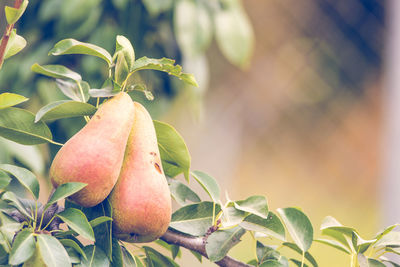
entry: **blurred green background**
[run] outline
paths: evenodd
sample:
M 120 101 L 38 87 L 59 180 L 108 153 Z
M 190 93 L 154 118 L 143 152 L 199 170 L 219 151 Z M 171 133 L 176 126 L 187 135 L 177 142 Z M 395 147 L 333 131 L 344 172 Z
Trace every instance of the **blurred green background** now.
M 319 224 L 326 215 L 332 215 L 344 224 L 356 227 L 367 240 L 381 227 L 378 190 L 381 165 L 380 153 L 381 127 L 381 93 L 386 0 L 304 0 L 300 1 L 278 0 L 261 1 L 217 0 L 44 0 L 31 1 L 26 12 L 16 26 L 18 33 L 27 39 L 28 45 L 20 54 L 6 61 L 0 73 L 1 91 L 12 91 L 32 98 L 25 106 L 33 112 L 53 100 L 63 98 L 52 80 L 33 74 L 29 67 L 34 63 L 45 64 L 60 63 L 80 72 L 93 88 L 99 88 L 106 76 L 106 67 L 96 58 L 75 56 L 51 57 L 46 54 L 56 42 L 65 38 L 74 38 L 99 45 L 113 53 L 116 35 L 121 34 L 129 38 L 135 49 L 136 57 L 146 56 L 158 58 L 165 57 L 176 59 L 186 72 L 194 73 L 199 83 L 199 88 L 190 87 L 163 73 L 148 71 L 133 79 L 144 83 L 157 98 L 152 102 L 147 101 L 141 94 L 134 95 L 135 99 L 145 104 L 154 117 L 172 123 L 184 137 L 191 153 L 193 168 L 205 171 L 216 177 L 231 199 L 243 199 L 250 195 L 258 194 L 267 195 L 271 209 L 289 206 L 299 206 L 309 215 L 318 235 Z M 0 161 L 21 163 L 44 176 L 57 147 L 42 145 L 37 148 L 19 146 L 0 138 Z M 347 266 L 349 261 L 345 256 L 326 247 L 314 244 L 312 250 L 321 266 Z M 82 119 L 64 119 L 49 125 L 62 143 L 83 125 Z M 249 260 L 252 256 L 248 237 L 231 252 L 239 259 Z M 182 261 L 184 266 L 200 266 L 193 257 L 187 254 Z M 0 5 L 11 4 L 14 1 L 4 1 Z M 5 19 L 2 15 L 1 20 L 3 30 Z M 203 266 L 214 266 L 209 262 Z

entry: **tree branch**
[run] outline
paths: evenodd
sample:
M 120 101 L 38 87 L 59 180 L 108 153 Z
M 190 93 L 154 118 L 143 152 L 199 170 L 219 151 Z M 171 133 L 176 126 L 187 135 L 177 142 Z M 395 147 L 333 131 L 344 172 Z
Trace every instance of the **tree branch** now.
M 160 238 L 167 243 L 177 245 L 199 253 L 205 257 L 208 258 L 205 248 L 205 244 L 202 237 L 194 237 L 183 234 L 170 229 L 168 229 L 166 233 Z M 225 267 L 252 267 L 252 266 L 236 260 L 226 255 L 221 261 L 215 262 L 218 266 Z

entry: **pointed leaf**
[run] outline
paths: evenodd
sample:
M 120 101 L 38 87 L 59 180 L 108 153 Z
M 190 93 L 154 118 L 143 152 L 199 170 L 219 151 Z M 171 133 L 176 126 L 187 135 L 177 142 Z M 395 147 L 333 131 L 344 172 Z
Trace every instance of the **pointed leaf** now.
M 196 258 L 201 264 L 202 262 L 202 255 L 200 253 L 193 251 L 190 250 L 190 251 Z
M 281 257 L 280 253 L 274 248 L 270 246 L 266 246 L 259 241 L 257 241 L 256 244 L 256 254 L 258 263 L 262 263 L 268 260 L 279 260 Z
M 341 243 L 335 240 L 321 239 L 316 239 L 315 242 L 319 242 L 320 243 L 325 244 L 334 248 L 341 251 L 345 252 L 345 253 L 350 255 L 351 253 L 351 251 L 345 246 Z
M 192 174 L 192 175 L 196 180 L 203 188 L 209 195 L 213 202 L 218 203 L 220 200 L 220 190 L 219 186 L 217 182 L 214 178 L 203 172 L 199 171 L 194 171 L 190 173 Z
M 283 209 L 278 209 L 278 212 L 285 224 L 292 238 L 302 251 L 306 252 L 310 247 L 312 243 L 313 239 L 313 228 L 311 223 L 307 216 L 301 211 L 296 208 L 285 208 Z
M 117 238 L 112 238 L 112 266 L 115 267 L 124 267 L 124 264 L 122 250 Z
M 57 56 L 57 55 L 76 54 L 82 54 L 95 56 L 104 59 L 110 66 L 112 63 L 112 58 L 110 54 L 104 49 L 98 46 L 89 43 L 85 43 L 78 41 L 74 39 L 64 39 L 56 44 L 51 50 L 49 54 Z
M 121 53 L 123 56 L 127 64 L 128 70 L 128 71 L 132 71 L 133 65 L 135 61 L 135 55 L 133 47 L 131 43 L 126 37 L 121 35 L 117 35 L 116 40 L 116 53 Z
M 73 100 L 81 102 L 86 102 L 89 100 L 90 96 L 89 97 L 90 86 L 87 82 L 83 81 L 80 81 L 79 83 L 81 87 L 80 89 L 77 82 L 59 79 L 56 79 L 56 83 L 57 87 L 61 90 L 63 94 Z
M 290 259 L 290 261 L 292 261 L 296 266 L 301 267 L 308 267 L 308 265 L 301 262 L 301 261 L 294 259 Z
M 26 0 L 24 0 L 21 4 L 19 8 L 16 8 L 8 6 L 5 7 L 5 11 L 7 22 L 7 23 L 11 25 L 18 21 L 26 9 L 27 6 L 29 2 Z
M 103 223 L 108 222 L 113 220 L 112 218 L 105 216 L 101 216 L 99 217 L 98 217 L 94 219 L 89 222 L 92 228 L 93 228 Z
M 333 230 L 328 228 L 326 229 L 325 229 L 321 232 L 322 234 L 330 237 L 342 244 L 343 246 L 347 247 L 350 251 L 355 252 L 351 242 L 351 238 L 336 230 Z
M 187 186 L 181 182 L 175 179 L 167 178 L 170 190 L 172 197 L 176 200 L 178 204 L 182 206 L 186 205 L 190 201 L 195 202 L 199 202 L 201 201 L 198 195 L 192 190 Z
M 376 233 L 375 239 L 378 241 L 384 236 L 389 233 L 395 228 L 398 226 L 399 226 L 399 224 L 395 224 L 387 227 L 383 230 L 377 234 Z
M 170 177 L 174 177 L 181 173 L 184 173 L 186 180 L 189 181 L 189 171 L 191 163 L 191 158 L 187 147 L 182 137 L 173 127 L 168 124 L 158 121 L 154 120 L 154 125 L 156 132 L 163 168 L 166 175 Z
M 73 249 L 78 253 L 84 257 L 85 259 L 86 257 L 86 255 L 82 249 L 74 240 L 70 239 L 60 239 L 59 242 L 65 247 L 69 247 Z
M 268 217 L 268 206 L 266 198 L 263 196 L 252 196 L 244 200 L 234 202 L 234 204 L 235 208 L 240 210 L 254 214 L 265 219 L 269 218 Z
M 0 109 L 1 109 L 13 106 L 19 104 L 28 100 L 28 98 L 24 97 L 24 96 L 12 93 L 3 93 L 1 94 L 0 95 Z
M 18 265 L 24 262 L 30 258 L 34 253 L 36 248 L 34 236 L 33 236 L 32 232 L 27 229 L 25 229 L 18 233 L 13 244 L 9 258 L 9 264 L 12 265 Z
M 175 61 L 167 58 L 155 59 L 143 57 L 136 60 L 133 66 L 131 72 L 135 72 L 139 70 L 157 70 L 161 71 L 166 72 L 170 75 L 176 76 L 177 77 L 190 85 L 198 87 L 198 85 L 193 75 L 182 72 L 182 67 L 178 65 L 175 65 Z
M 33 173 L 28 170 L 24 168 L 8 164 L 0 164 L 0 170 L 2 170 L 12 175 L 30 192 L 35 199 L 38 199 L 39 195 L 39 185 L 38 181 L 36 177 Z
M 348 236 L 348 237 L 352 237 L 352 233 L 354 232 L 357 233 L 357 230 L 353 228 L 344 226 L 334 218 L 332 216 L 329 216 L 325 217 L 321 225 L 320 230 L 330 229 L 331 230 L 336 231 Z
M 290 248 L 295 251 L 301 255 L 304 253 L 302 251 L 296 244 L 288 242 L 284 242 L 282 245 Z M 316 261 L 312 255 L 308 252 L 305 253 L 305 258 L 313 265 L 311 266 L 318 267 L 318 265 Z
M 31 70 L 34 72 L 50 77 L 60 79 L 71 79 L 75 81 L 80 81 L 82 80 L 81 75 L 77 73 L 62 65 L 44 65 L 42 66 L 37 63 L 36 63 L 32 65 Z
M 15 29 L 14 28 L 11 32 L 7 46 L 4 53 L 4 60 L 7 59 L 21 51 L 25 47 L 27 43 L 25 39 L 21 36 L 17 34 Z
M 400 246 L 400 232 L 394 231 L 392 231 L 383 236 L 374 246 L 375 247 L 383 247 L 387 246 L 398 247 Z
M 369 240 L 365 240 L 360 237 L 357 233 L 353 232 L 352 235 L 352 242 L 354 250 L 358 253 L 364 253 L 376 240 L 377 239 Z
M 58 217 L 63 221 L 73 230 L 83 237 L 88 239 L 92 241 L 95 241 L 94 233 L 92 228 L 89 223 L 84 213 L 81 211 L 77 209 L 72 208 L 68 208 L 62 212 L 55 215 Z
M 67 118 L 92 115 L 98 110 L 93 106 L 87 103 L 80 102 L 76 101 L 66 100 L 59 101 L 53 102 L 41 108 L 37 113 L 35 118 L 35 122 L 38 122 L 40 120 L 46 121 L 47 120 L 55 120 L 63 118 Z
M 283 224 L 275 214 L 269 211 L 268 220 L 253 214 L 246 217 L 240 224 L 241 227 L 247 230 L 252 231 L 260 232 L 267 235 L 267 236 L 271 236 L 283 241 L 285 241 L 285 230 Z
M 45 123 L 41 122 L 36 123 L 34 122 L 35 116 L 30 111 L 12 107 L 7 108 L 0 110 L 0 136 L 18 143 L 25 145 L 32 145 L 39 144 L 51 141 L 52 135 L 49 129 Z
M 136 264 L 134 258 L 130 252 L 123 246 L 121 246 L 121 248 L 123 259 L 124 267 L 136 267 Z
M 76 265 L 78 267 L 111 267 L 110 262 L 107 257 L 105 253 L 102 251 L 100 247 L 92 245 L 90 245 L 83 248 L 83 250 L 86 255 L 86 259 L 82 259 L 81 263 Z
M 200 236 L 204 235 L 207 231 L 213 224 L 213 207 L 214 203 L 210 202 L 200 202 L 202 203 L 193 204 L 185 206 L 174 212 L 171 220 L 170 227 L 178 231 L 191 235 L 196 236 Z M 215 214 L 217 214 L 221 209 L 219 205 L 215 203 Z
M 152 248 L 147 246 L 143 246 L 143 247 L 145 250 L 147 257 L 148 255 L 147 260 L 151 262 L 150 263 L 149 265 L 157 266 L 174 267 L 178 267 L 180 266 L 173 261 L 173 260 L 166 256 L 165 256 Z
M 20 198 L 17 197 L 14 193 L 10 191 L 6 191 L 1 197 L 2 200 L 6 201 L 9 205 L 14 207 L 23 215 L 27 218 L 31 219 L 31 220 L 33 219 L 33 215 L 29 212 L 22 203 Z
M 225 257 L 231 248 L 240 242 L 240 238 L 247 232 L 239 226 L 231 229 L 225 230 L 217 231 L 211 234 L 207 239 L 206 245 L 205 247 L 209 260 L 213 262 L 218 261 Z
M 47 267 L 71 267 L 72 265 L 69 258 L 68 254 L 65 249 L 63 245 L 54 237 L 50 235 L 45 234 L 41 234 L 37 236 L 38 246 L 43 260 Z
M 223 209 L 223 213 L 221 219 L 222 226 L 225 228 L 225 227 L 229 227 L 237 225 L 241 223 L 249 214 L 246 212 L 239 210 L 232 206 L 229 206 L 225 208 L 221 208 Z
M 121 86 L 124 84 L 129 75 L 129 68 L 126 60 L 123 53 L 122 52 L 118 52 L 116 55 L 115 72 L 114 76 L 115 78 L 115 83 L 116 83 Z
M 49 200 L 45 207 L 45 209 L 58 201 L 63 199 L 79 191 L 86 186 L 87 186 L 87 184 L 78 182 L 70 182 L 61 185 L 57 188 Z

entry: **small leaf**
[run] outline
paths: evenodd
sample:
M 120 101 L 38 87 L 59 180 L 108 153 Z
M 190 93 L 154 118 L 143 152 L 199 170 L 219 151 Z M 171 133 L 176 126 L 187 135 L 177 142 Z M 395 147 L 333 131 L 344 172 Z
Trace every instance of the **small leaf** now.
M 252 196 L 244 200 L 234 202 L 235 207 L 236 209 L 251 213 L 263 218 L 266 219 L 268 218 L 268 206 L 266 198 L 263 196 Z
M 9 25 L 14 24 L 17 22 L 24 12 L 29 2 L 26 0 L 24 0 L 21 4 L 19 8 L 16 8 L 8 6 L 5 7 L 5 11 L 7 22 Z
M 39 195 L 39 185 L 38 181 L 36 177 L 33 173 L 28 170 L 24 168 L 8 164 L 0 164 L 0 169 L 12 175 L 30 192 L 35 199 L 38 199 Z
M 198 195 L 186 185 L 175 179 L 167 178 L 169 186 L 170 191 L 172 196 L 177 202 L 178 204 L 182 206 L 186 205 L 190 201 L 195 202 L 199 202 L 201 201 Z
M 87 184 L 78 182 L 71 182 L 60 185 L 55 191 L 45 206 L 45 209 L 58 201 L 63 199 L 79 191 L 86 186 L 87 186 Z
M 116 40 L 116 49 L 115 53 L 121 53 L 123 56 L 127 65 L 128 69 L 129 72 L 133 70 L 133 65 L 135 61 L 135 55 L 133 47 L 130 41 L 125 37 L 121 35 L 117 35 Z
M 319 242 L 320 243 L 325 244 L 343 252 L 350 255 L 351 253 L 351 251 L 345 246 L 341 243 L 335 240 L 321 239 L 316 239 L 315 242 Z
M 168 124 L 158 121 L 154 120 L 154 125 L 156 132 L 160 154 L 162 161 L 163 168 L 166 175 L 170 177 L 174 177 L 181 173 L 185 175 L 186 180 L 189 181 L 189 173 L 191 162 L 191 158 L 187 147 L 182 137 L 173 127 Z
M 218 203 L 220 200 L 220 190 L 219 186 L 217 182 L 214 178 L 203 172 L 199 171 L 194 171 L 190 173 L 192 174 L 192 175 L 196 180 L 203 188 L 209 195 L 213 202 Z
M 86 102 L 89 100 L 90 96 L 89 97 L 90 86 L 87 82 L 83 81 L 80 81 L 79 83 L 81 87 L 80 89 L 77 83 L 78 82 L 67 81 L 69 80 L 56 79 L 56 83 L 57 87 L 61 90 L 63 94 L 73 100 L 81 102 Z
M 193 75 L 182 72 L 182 67 L 178 65 L 174 65 L 175 61 L 167 58 L 155 59 L 143 57 L 136 60 L 133 66 L 131 72 L 135 72 L 139 70 L 156 70 L 166 72 L 170 75 L 176 76 L 177 77 L 190 85 L 198 87 L 198 85 Z
M 178 231 L 191 235 L 196 236 L 200 236 L 204 235 L 207 231 L 213 224 L 213 207 L 214 203 L 210 202 L 200 202 L 202 203 L 193 204 L 185 206 L 174 212 L 171 220 L 170 227 Z M 215 212 L 216 214 L 221 210 L 220 205 L 215 204 Z
M 290 248 L 295 251 L 301 255 L 304 253 L 302 251 L 296 244 L 288 242 L 284 242 L 282 245 Z M 318 265 L 316 261 L 312 255 L 308 252 L 305 253 L 305 258 L 313 265 L 311 266 L 318 267 Z
M 89 43 L 85 43 L 78 41 L 74 39 L 64 39 L 56 44 L 50 51 L 48 55 L 53 55 L 58 56 L 56 55 L 77 54 L 82 54 L 95 56 L 104 59 L 110 66 L 112 63 L 112 58 L 110 54 L 104 49 L 98 46 Z
M 285 208 L 283 209 L 278 209 L 278 212 L 285 224 L 290 234 L 294 241 L 304 253 L 310 248 L 313 240 L 313 228 L 311 223 L 307 216 L 302 212 L 296 208 Z
M 73 249 L 81 255 L 86 259 L 86 255 L 82 249 L 74 240 L 70 239 L 59 239 L 60 243 L 65 247 L 69 247 Z
M 146 99 L 150 101 L 154 100 L 154 95 L 148 90 L 144 84 L 134 84 L 129 87 L 128 91 L 137 91 L 141 92 L 145 95 Z
M 28 98 L 24 97 L 24 96 L 12 93 L 3 93 L 1 94 L 0 95 L 0 109 L 1 109 L 13 106 L 19 104 L 28 100 Z
M 93 228 L 101 224 L 106 222 L 114 220 L 110 217 L 105 216 L 101 216 L 99 217 L 98 217 L 94 219 L 89 222 L 92 228 Z
M 67 118 L 85 116 L 93 115 L 97 110 L 94 106 L 87 103 L 80 102 L 76 101 L 66 100 L 59 101 L 53 102 L 41 108 L 37 113 L 35 118 L 35 122 L 38 122 L 40 120 L 46 121 L 47 120 L 55 120 L 63 118 Z
M 207 238 L 207 242 L 205 247 L 209 260 L 213 262 L 218 261 L 225 257 L 231 248 L 240 242 L 240 238 L 247 232 L 239 226 L 231 229 L 217 231 L 213 233 Z
M 260 232 L 269 236 L 271 236 L 283 241 L 285 241 L 285 230 L 282 223 L 279 219 L 274 213 L 270 212 L 269 211 L 268 220 L 253 214 L 246 217 L 240 224 L 241 227 L 247 230 L 252 231 Z
M 32 145 L 39 144 L 51 141 L 52 135 L 49 129 L 45 123 L 41 122 L 36 123 L 34 122 L 35 116 L 30 111 L 12 107 L 7 108 L 0 110 L 0 136 L 18 143 L 25 145 Z
M 117 94 L 121 91 L 121 88 L 117 89 L 119 90 L 114 90 L 113 80 L 110 78 L 108 78 L 103 84 L 101 89 L 90 89 L 89 91 L 89 95 L 93 97 L 111 97 Z
M 81 211 L 77 209 L 71 208 L 69 208 L 58 214 L 56 216 L 58 217 L 68 225 L 71 229 L 75 231 L 83 237 L 88 239 L 92 241 L 95 241 L 94 233 L 92 228 L 89 223 L 84 213 Z
M 154 249 L 150 247 L 146 246 L 143 246 L 143 250 L 144 248 L 147 256 L 147 260 L 150 261 L 149 265 L 157 266 L 174 267 L 178 267 L 180 266 L 173 261 L 173 260 L 166 256 L 165 256 Z
M 262 263 L 269 260 L 279 260 L 281 257 L 280 253 L 274 248 L 270 246 L 266 246 L 259 241 L 257 241 L 256 244 L 256 254 L 258 262 L 258 263 Z
M 364 253 L 376 240 L 377 239 L 369 240 L 365 240 L 360 237 L 357 233 L 353 232 L 352 235 L 352 242 L 354 250 L 358 253 Z
M 106 255 L 100 247 L 92 245 L 90 245 L 83 248 L 83 250 L 86 255 L 86 259 L 82 259 L 81 263 L 76 265 L 78 267 L 111 267 L 110 262 Z
M 37 239 L 39 250 L 43 260 L 47 267 L 71 267 L 72 265 L 69 257 L 63 245 L 54 237 L 50 235 L 45 234 L 37 235 Z
M 12 265 L 18 265 L 24 262 L 30 258 L 34 253 L 36 248 L 34 236 L 33 236 L 32 232 L 27 229 L 25 229 L 18 233 L 13 244 L 9 258 L 9 264 Z
M 36 63 L 32 65 L 31 70 L 34 72 L 50 77 L 58 79 L 70 79 L 76 81 L 80 81 L 82 80 L 81 75 L 73 71 L 62 65 L 44 65 L 42 66 L 37 63 Z
M 7 46 L 4 53 L 4 59 L 7 59 L 21 51 L 25 47 L 27 43 L 25 39 L 21 36 L 17 34 L 15 29 L 14 28 L 11 32 Z

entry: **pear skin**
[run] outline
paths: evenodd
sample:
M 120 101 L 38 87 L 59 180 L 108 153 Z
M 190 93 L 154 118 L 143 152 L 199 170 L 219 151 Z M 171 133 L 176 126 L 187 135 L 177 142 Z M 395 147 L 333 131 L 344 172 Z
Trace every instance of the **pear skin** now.
M 124 154 L 130 131 L 132 127 L 134 116 L 134 109 L 133 102 L 128 94 L 122 92 L 103 103 L 87 124 L 76 134 L 64 144 L 55 157 L 50 168 L 50 176 L 52 183 L 55 187 L 68 182 L 80 182 L 88 184 L 85 188 L 71 196 L 71 200 L 80 205 L 86 207 L 91 207 L 96 205 L 103 201 L 110 193 L 118 178 L 124 158 Z
M 171 220 L 171 200 L 169 187 L 162 168 L 156 135 L 152 119 L 147 111 L 141 104 L 134 102 L 135 109 L 134 121 L 128 142 L 122 169 L 116 185 L 109 197 L 113 210 L 113 231 L 116 236 L 121 239 L 128 242 L 150 242 L 155 240 L 165 233 Z

